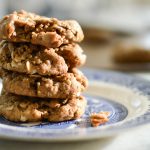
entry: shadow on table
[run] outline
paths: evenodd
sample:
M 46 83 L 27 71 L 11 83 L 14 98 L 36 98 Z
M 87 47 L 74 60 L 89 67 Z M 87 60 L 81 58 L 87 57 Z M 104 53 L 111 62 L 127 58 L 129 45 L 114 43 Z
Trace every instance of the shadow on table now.
M 59 150 L 57 149 L 66 150 L 98 150 L 106 147 L 112 142 L 115 137 L 108 137 L 110 138 L 106 138 L 86 141 L 70 142 L 59 142 L 55 143 L 41 142 L 43 143 L 37 142 L 25 142 L 19 141 L 1 140 L 0 143 L 0 150 L 2 149 L 3 150 L 35 150 Z

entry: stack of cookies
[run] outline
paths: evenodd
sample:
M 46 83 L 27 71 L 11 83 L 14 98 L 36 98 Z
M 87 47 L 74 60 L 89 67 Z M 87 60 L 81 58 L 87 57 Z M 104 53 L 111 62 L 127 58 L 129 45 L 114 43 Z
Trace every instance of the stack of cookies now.
M 3 82 L 3 87 L 0 99 L 0 115 L 4 116 L 6 119 L 17 122 L 26 122 L 41 121 L 45 120 L 55 122 L 76 119 L 80 117 L 84 113 L 86 105 L 86 101 L 84 97 L 79 94 L 87 88 L 87 78 L 77 68 L 85 63 L 86 57 L 83 53 L 83 51 L 77 43 L 82 41 L 84 36 L 81 28 L 77 22 L 72 20 L 62 21 L 52 18 L 48 18 L 23 11 L 15 12 L 4 17 L 0 22 L 0 37 L 1 41 L 0 46 L 0 59 L 1 75 Z

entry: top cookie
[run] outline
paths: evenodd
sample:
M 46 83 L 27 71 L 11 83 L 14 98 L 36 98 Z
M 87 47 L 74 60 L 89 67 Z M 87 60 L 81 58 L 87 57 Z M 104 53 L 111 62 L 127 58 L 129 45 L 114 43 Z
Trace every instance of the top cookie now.
M 21 11 L 17 12 L 14 12 L 11 14 L 5 16 L 0 22 L 0 38 L 3 39 L 14 42 L 30 42 L 33 44 L 42 45 L 47 47 L 51 47 L 53 48 L 58 47 L 63 44 L 67 44 L 71 42 L 78 42 L 82 41 L 84 37 L 83 32 L 80 26 L 76 21 L 72 20 L 66 20 L 62 21 L 58 20 L 55 18 L 49 18 L 26 12 L 27 11 Z

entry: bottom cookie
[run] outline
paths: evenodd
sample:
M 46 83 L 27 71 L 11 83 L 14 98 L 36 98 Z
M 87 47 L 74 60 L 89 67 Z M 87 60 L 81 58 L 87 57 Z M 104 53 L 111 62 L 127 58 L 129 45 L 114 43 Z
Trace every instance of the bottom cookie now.
M 33 122 L 46 120 L 52 122 L 56 122 L 70 120 L 80 118 L 83 114 L 85 110 L 86 105 L 86 101 L 84 97 L 82 96 L 80 96 L 72 98 L 61 100 L 63 99 L 45 99 L 37 98 L 22 96 L 15 95 L 13 94 L 3 93 L 0 97 L 0 115 L 11 121 L 18 122 Z

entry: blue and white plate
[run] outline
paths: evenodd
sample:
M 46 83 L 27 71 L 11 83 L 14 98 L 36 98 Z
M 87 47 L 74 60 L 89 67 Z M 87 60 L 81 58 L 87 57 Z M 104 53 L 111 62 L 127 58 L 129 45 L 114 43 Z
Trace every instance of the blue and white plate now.
M 85 97 L 87 98 L 88 104 L 86 111 L 82 118 L 78 120 L 67 121 L 58 123 L 38 122 L 30 124 L 28 123 L 23 124 L 11 122 L 7 120 L 0 116 L 0 138 L 10 138 L 14 139 L 36 141 L 34 140 L 43 141 L 63 141 L 84 140 L 88 139 L 101 138 L 111 136 L 115 134 L 150 122 L 150 82 L 136 77 L 123 74 L 115 72 L 105 71 L 98 71 L 94 70 L 84 69 L 83 71 L 89 80 L 89 87 L 86 93 L 84 93 Z M 93 112 L 99 112 L 102 111 L 110 111 L 109 122 L 96 128 L 91 127 L 89 119 L 89 115 Z

